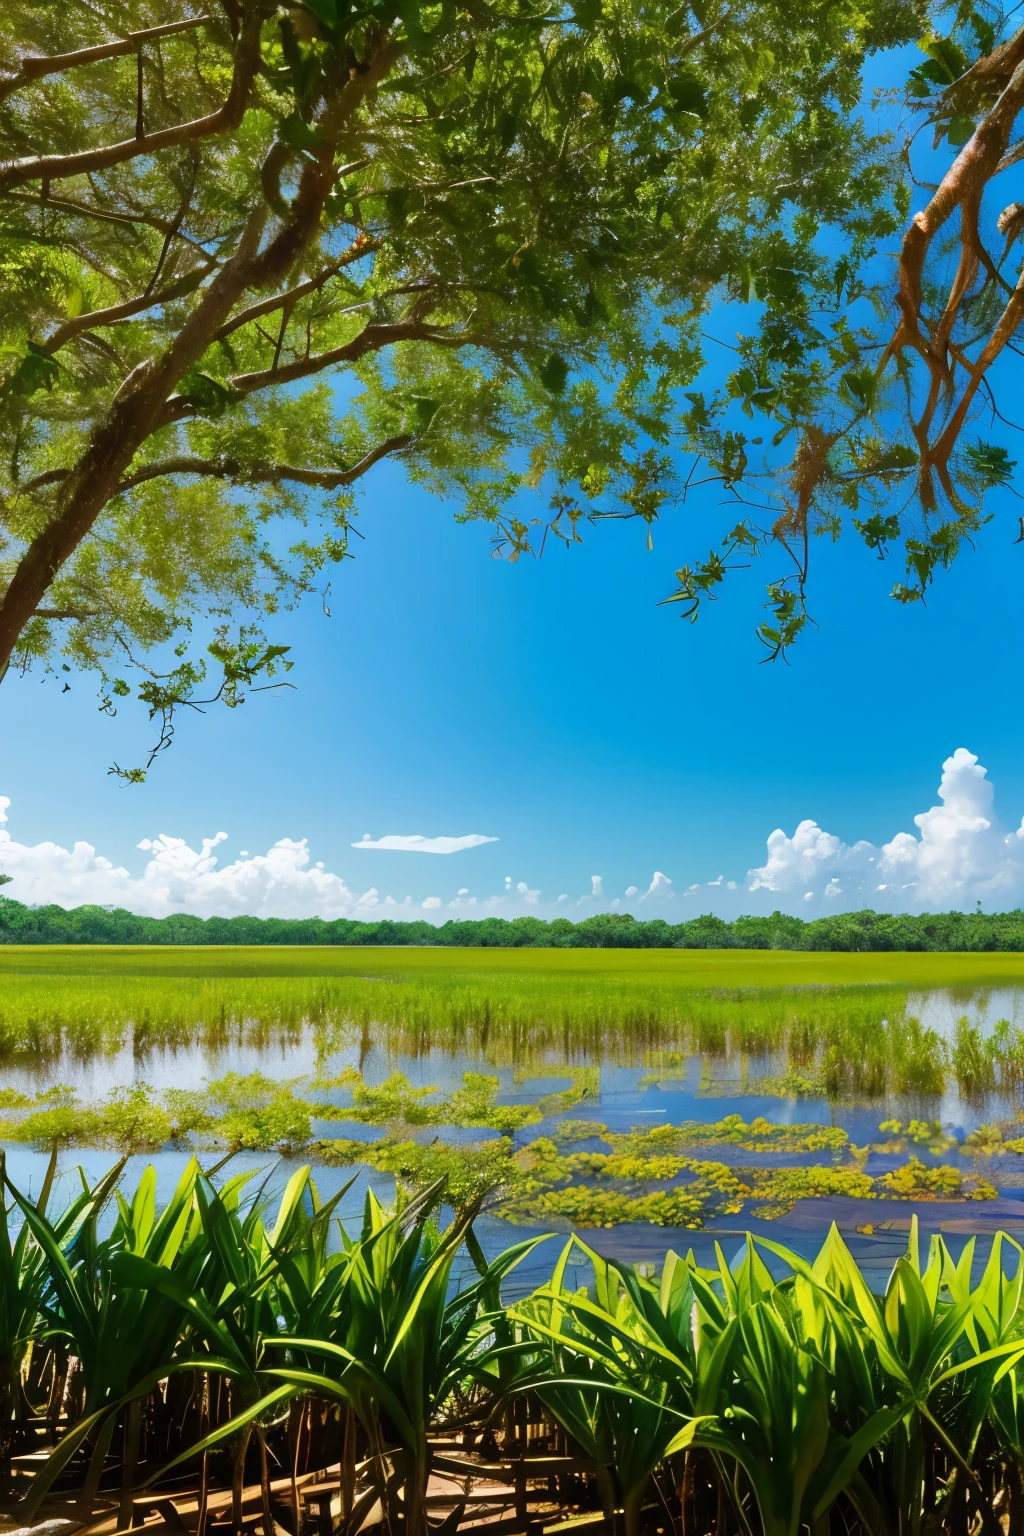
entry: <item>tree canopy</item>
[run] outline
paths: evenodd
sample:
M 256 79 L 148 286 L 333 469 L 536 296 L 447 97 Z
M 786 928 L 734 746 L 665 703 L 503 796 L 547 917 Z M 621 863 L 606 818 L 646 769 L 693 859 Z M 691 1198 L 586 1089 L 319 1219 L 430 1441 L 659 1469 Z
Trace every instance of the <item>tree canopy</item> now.
M 598 913 L 574 922 L 561 916 L 550 921 L 534 916 L 451 920 L 437 926 L 424 919 L 363 921 L 347 918 L 200 917 L 183 912 L 160 918 L 141 916 L 124 909 L 85 905 L 68 910 L 56 905 L 32 907 L 0 895 L 0 944 L 436 946 L 442 947 L 732 949 L 853 952 L 1015 952 L 1024 951 L 1024 913 L 947 912 L 915 915 L 863 912 L 835 914 L 806 921 L 777 911 L 768 916 L 742 916 L 730 922 L 709 913 L 671 924 L 662 918 L 639 920 L 628 913 Z
M 282 683 L 290 658 L 274 637 L 274 614 L 322 587 L 349 550 L 361 483 L 387 458 L 466 517 L 490 524 L 497 551 L 513 559 L 608 516 L 653 523 L 709 475 L 723 482 L 740 515 L 728 511 L 723 545 L 678 573 L 674 600 L 693 618 L 741 553 L 776 545 L 790 563 L 771 582 L 761 636 L 772 653 L 786 648 L 804 623 L 809 536 L 849 524 L 876 549 L 903 539 L 911 573 L 895 594 L 910 601 L 981 522 L 983 491 L 1011 473 L 1003 450 L 961 439 L 991 360 L 1013 340 L 1023 300 L 981 238 L 984 191 L 1018 153 L 1012 145 L 1024 46 L 974 9 L 929 17 L 924 0 L 691 0 L 541 2 L 537 0 L 214 0 L 204 11 L 190 0 L 10 0 L 0 19 L 0 664 L 93 670 L 108 712 L 134 691 L 160 727 L 151 759 L 172 738 L 175 709 Z M 902 98 L 937 128 L 952 168 L 907 232 L 899 274 L 885 264 L 909 213 L 908 167 L 863 111 L 865 58 L 923 36 L 925 54 Z M 736 365 L 719 391 L 700 390 L 707 311 L 723 300 L 745 306 Z M 946 295 L 931 271 L 952 217 L 962 255 Z M 1005 262 L 1024 220 L 1010 209 L 1000 217 Z M 878 297 L 898 280 L 898 324 Z

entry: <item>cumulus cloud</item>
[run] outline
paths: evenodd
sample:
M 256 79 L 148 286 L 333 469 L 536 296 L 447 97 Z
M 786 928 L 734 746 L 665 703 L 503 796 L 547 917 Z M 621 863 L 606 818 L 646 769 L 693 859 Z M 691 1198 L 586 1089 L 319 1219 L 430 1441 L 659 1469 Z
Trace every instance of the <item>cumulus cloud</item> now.
M 497 841 L 496 837 L 473 834 L 457 837 L 444 836 L 428 837 L 419 834 L 405 835 L 387 835 L 375 840 L 366 832 L 361 841 L 353 843 L 352 847 L 357 849 L 438 854 L 452 854 L 470 848 Z
M 311 862 L 307 840 L 279 839 L 264 856 L 241 857 L 221 867 L 215 851 L 228 837 L 223 831 L 203 840 L 198 852 L 181 839 L 162 834 L 137 845 L 150 856 L 140 877 L 98 853 L 87 841 L 77 841 L 70 850 L 50 841 L 30 846 L 14 841 L 6 830 L 8 799 L 0 796 L 0 869 L 14 880 L 6 892 L 29 905 L 53 903 L 67 907 L 84 904 L 121 906 L 143 915 L 161 916 L 180 911 L 202 916 L 247 914 L 278 917 L 379 915 L 380 900 L 374 887 L 361 894 L 354 893 L 342 878 Z
M 382 896 L 375 885 L 358 893 L 339 875 L 327 871 L 322 861 L 313 861 L 307 840 L 280 839 L 263 855 L 244 854 L 221 865 L 220 859 L 228 834 L 222 830 L 202 841 L 197 851 L 184 840 L 164 834 L 141 840 L 137 846 L 148 857 L 139 875 L 101 855 L 92 844 L 80 840 L 69 849 L 51 841 L 30 845 L 16 841 L 7 829 L 8 798 L 0 796 L 0 872 L 13 878 L 3 893 L 30 905 L 57 904 L 68 908 L 85 904 L 123 907 L 142 915 L 160 917 L 176 913 L 212 916 L 307 917 L 373 919 L 384 917 L 406 919 L 424 917 L 440 923 L 457 916 L 514 915 L 541 909 L 541 889 L 508 876 L 500 893 L 478 898 L 462 886 L 450 901 L 435 893 L 424 898 Z M 546 907 L 555 912 L 558 904 L 549 900 Z
M 541 889 L 508 875 L 496 894 L 476 896 L 461 886 L 455 896 L 382 896 L 375 885 L 359 893 L 313 858 L 306 839 L 281 838 L 265 853 L 221 862 L 227 833 L 220 831 L 194 847 L 165 833 L 137 844 L 146 859 L 141 875 L 113 862 L 84 840 L 69 849 L 52 842 L 21 844 L 6 830 L 9 801 L 0 796 L 0 871 L 14 878 L 4 893 L 28 904 L 122 906 L 144 915 L 163 916 L 176 912 L 215 915 L 429 918 L 440 923 L 451 917 L 629 910 L 646 917 L 662 915 L 672 921 L 710 910 L 725 916 L 782 908 L 807 916 L 868 906 L 887 911 L 970 908 L 979 900 L 990 909 L 1024 904 L 1024 827 L 1007 827 L 995 813 L 993 787 L 976 756 L 961 747 L 944 762 L 937 804 L 913 817 L 916 832 L 902 831 L 878 847 L 867 841 L 847 843 L 807 818 L 790 835 L 779 828 L 768 837 L 765 863 L 749 870 L 744 881 L 717 878 L 676 888 L 668 874 L 656 869 L 648 886 L 629 885 L 623 898 L 607 899 L 601 876 L 592 876 L 586 894 L 543 899 Z M 448 853 L 495 839 L 474 835 L 463 838 L 365 838 L 354 846 Z
M 748 872 L 747 890 L 816 901 L 833 908 L 873 905 L 884 910 L 963 908 L 979 901 L 990 907 L 1010 906 L 1024 899 L 1024 824 L 1012 831 L 1001 822 L 994 811 L 994 788 L 978 758 L 961 746 L 944 763 L 938 794 L 940 803 L 913 817 L 919 835 L 903 831 L 878 848 L 865 840 L 848 845 L 810 820 L 801 821 L 791 837 L 779 828 L 769 836 L 767 863 Z

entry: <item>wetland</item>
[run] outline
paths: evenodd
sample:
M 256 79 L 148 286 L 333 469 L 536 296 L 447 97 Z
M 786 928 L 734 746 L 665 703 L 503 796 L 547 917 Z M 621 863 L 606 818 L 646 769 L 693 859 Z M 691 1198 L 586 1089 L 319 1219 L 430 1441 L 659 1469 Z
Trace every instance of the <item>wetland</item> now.
M 57 948 L 2 946 L 0 950 L 0 1139 L 24 1183 L 39 1178 L 53 1147 L 65 1171 L 80 1163 L 97 1172 L 119 1157 L 154 1160 L 160 1178 L 175 1179 L 191 1151 L 270 1169 L 311 1162 L 324 1186 L 409 1196 L 442 1177 L 455 1207 L 485 1195 L 485 1227 L 495 1244 L 538 1229 L 599 1231 L 605 1251 L 657 1259 L 680 1227 L 698 1248 L 742 1228 L 771 1233 L 810 1251 L 835 1219 L 865 1251 L 883 1258 L 916 1211 L 926 1226 L 962 1236 L 1024 1230 L 1024 958 L 1015 955 L 835 954 L 575 950 Z

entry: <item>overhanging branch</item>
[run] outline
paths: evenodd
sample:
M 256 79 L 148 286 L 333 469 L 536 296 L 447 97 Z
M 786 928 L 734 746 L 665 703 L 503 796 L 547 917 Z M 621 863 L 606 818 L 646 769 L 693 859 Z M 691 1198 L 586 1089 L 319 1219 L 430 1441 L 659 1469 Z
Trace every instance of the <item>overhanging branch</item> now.
M 413 433 L 392 436 L 374 448 L 353 466 L 345 469 L 307 468 L 282 464 L 246 465 L 234 458 L 206 459 L 182 456 L 155 462 L 123 480 L 116 489 L 118 494 L 127 492 L 146 482 L 175 475 L 190 475 L 231 480 L 241 485 L 276 484 L 287 481 L 325 490 L 338 489 L 354 483 L 382 459 L 398 453 L 413 441 Z
M 476 334 L 461 332 L 450 332 L 426 326 L 420 322 L 411 321 L 387 325 L 369 324 L 351 341 L 335 349 L 279 367 L 235 376 L 229 381 L 233 389 L 245 393 L 292 382 L 316 374 L 336 365 L 357 361 L 365 355 L 404 341 L 420 341 L 451 348 L 474 345 L 486 345 L 485 340 Z
M 0 165 L 0 193 L 30 181 L 54 181 L 109 168 L 126 161 L 237 128 L 242 119 L 259 62 L 261 17 L 254 7 L 247 8 L 235 52 L 232 84 L 222 106 L 206 116 L 143 136 L 96 148 L 65 155 L 31 156 Z
M 80 333 L 128 319 L 171 300 L 186 296 L 198 287 L 216 264 L 211 261 L 193 269 L 157 293 L 140 295 L 108 308 L 84 313 L 64 323 L 44 343 L 45 351 L 51 355 Z
M 147 41 L 194 29 L 209 23 L 212 19 L 206 15 L 161 25 L 131 33 L 126 38 L 61 55 L 43 56 L 30 56 L 24 59 L 17 74 L 0 81 L 0 100 L 26 85 L 46 76 L 115 57 L 136 53 Z

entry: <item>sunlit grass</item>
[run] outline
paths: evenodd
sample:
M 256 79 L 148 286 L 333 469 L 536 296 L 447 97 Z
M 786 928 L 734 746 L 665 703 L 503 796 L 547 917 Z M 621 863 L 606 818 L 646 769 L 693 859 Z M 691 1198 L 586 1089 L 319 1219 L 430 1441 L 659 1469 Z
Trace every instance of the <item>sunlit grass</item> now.
M 110 946 L 6 946 L 0 947 L 0 977 L 39 975 L 108 978 L 154 976 L 202 978 L 385 978 L 393 980 L 430 980 L 464 986 L 485 977 L 489 985 L 505 978 L 584 982 L 600 987 L 642 983 L 658 990 L 827 986 L 897 985 L 915 988 L 1024 984 L 1024 953 L 887 953 L 849 954 L 782 951 L 575 949 L 467 949 L 434 947 Z
M 954 1060 L 946 1062 L 943 1041 L 908 1015 L 908 993 L 941 987 L 967 998 L 988 986 L 1024 981 L 1024 955 L 817 955 L 761 952 L 220 948 L 10 946 L 0 949 L 0 1054 L 42 1064 L 62 1053 L 86 1057 L 130 1046 L 140 1060 L 152 1049 L 263 1047 L 295 1041 L 310 1030 L 322 1060 L 354 1045 L 383 1047 L 392 1062 L 436 1052 L 467 1055 L 497 1066 L 608 1063 L 660 1067 L 665 1052 L 741 1059 L 746 1076 L 805 1082 L 807 1090 L 826 1094 L 941 1093 L 949 1066 L 965 1092 L 1014 1085 L 1020 1077 L 1016 1031 L 999 1044 L 1005 1067 L 968 1031 L 959 1035 Z

